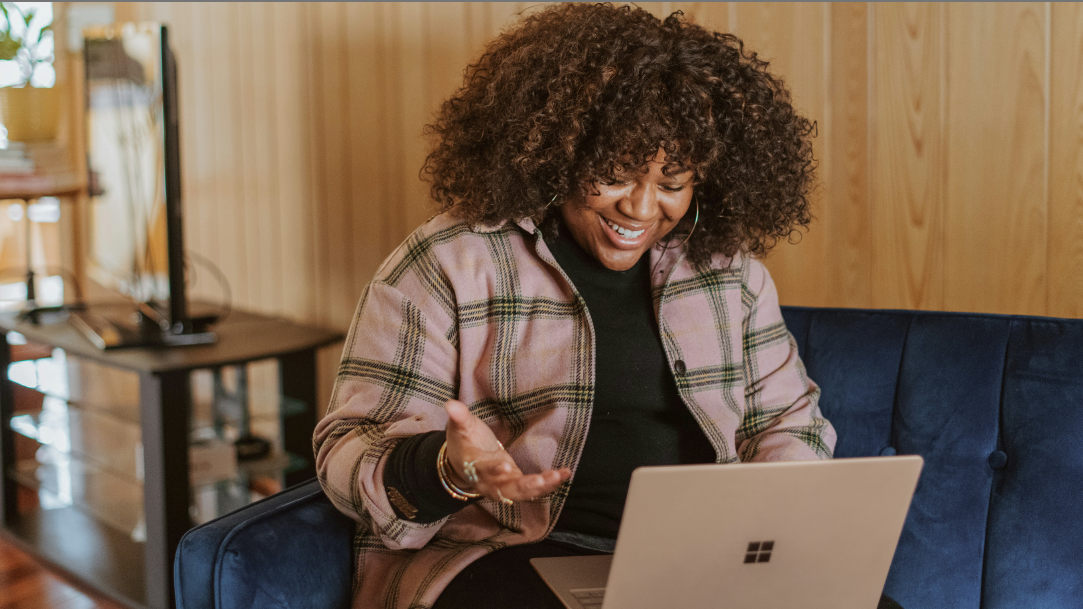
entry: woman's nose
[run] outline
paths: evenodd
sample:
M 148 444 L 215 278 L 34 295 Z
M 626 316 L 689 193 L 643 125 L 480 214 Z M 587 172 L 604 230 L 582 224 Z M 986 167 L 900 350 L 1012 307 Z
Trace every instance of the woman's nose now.
M 657 191 L 652 185 L 638 182 L 633 185 L 631 192 L 618 203 L 618 210 L 631 219 L 645 221 L 654 218 L 657 212 Z

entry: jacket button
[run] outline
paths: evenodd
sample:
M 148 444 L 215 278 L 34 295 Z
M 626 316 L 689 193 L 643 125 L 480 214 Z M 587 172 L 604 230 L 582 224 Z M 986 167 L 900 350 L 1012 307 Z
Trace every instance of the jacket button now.
M 686 371 L 686 363 L 682 360 L 678 360 L 674 363 L 674 367 L 677 373 L 683 375 Z
M 989 466 L 994 470 L 1000 470 L 1007 464 L 1008 458 L 1005 452 L 998 450 L 991 452 L 988 458 Z

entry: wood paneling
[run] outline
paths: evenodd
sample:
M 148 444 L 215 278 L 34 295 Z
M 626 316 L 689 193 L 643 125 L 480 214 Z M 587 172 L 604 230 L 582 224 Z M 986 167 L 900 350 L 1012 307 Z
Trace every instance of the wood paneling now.
M 868 6 L 863 3 L 836 3 L 830 5 L 830 48 L 826 66 L 827 94 L 823 131 L 826 165 L 821 171 L 825 185 L 825 205 L 831 208 L 830 222 L 824 225 L 828 259 L 824 267 L 829 291 L 824 299 L 826 303 L 834 303 L 840 294 L 847 294 L 848 306 L 870 307 L 872 287 L 869 182 L 868 72 L 869 68 L 868 31 Z
M 1047 63 L 1046 52 L 1047 4 L 1003 3 L 984 5 L 962 3 L 948 5 L 948 123 L 947 194 L 949 202 L 945 209 L 945 306 L 949 309 L 1038 314 L 1047 312 L 1046 278 L 1047 192 Z
M 310 89 L 314 135 L 321 144 L 313 152 L 315 184 L 313 222 L 317 284 L 325 287 L 315 293 L 317 310 L 325 313 L 321 321 L 342 324 L 349 316 L 345 302 L 352 286 L 353 260 L 350 254 L 353 194 L 346 178 L 352 151 L 347 129 L 342 128 L 347 122 L 350 113 L 348 90 L 350 57 L 346 45 L 346 6 L 341 4 L 310 3 L 308 27 L 314 45 L 310 60 L 310 67 L 315 85 Z
M 1049 269 L 1048 282 L 1049 316 L 1083 317 L 1083 6 L 1078 3 L 1052 4 L 1051 57 L 1050 152 L 1050 170 L 1049 183 L 1050 195 L 1048 257 Z
M 800 111 L 818 124 L 815 153 L 819 166 L 813 225 L 797 245 L 783 244 L 767 259 L 785 304 L 917 308 L 1083 316 L 1083 10 L 1077 4 L 781 4 L 662 2 L 641 5 L 661 18 L 677 9 L 707 27 L 734 31 L 785 80 Z M 180 67 L 184 186 L 188 248 L 218 265 L 229 279 L 236 306 L 346 328 L 363 286 L 392 249 L 432 213 L 427 186 L 417 176 L 428 147 L 421 132 L 442 100 L 459 86 L 464 67 L 482 52 L 483 45 L 534 3 L 394 3 L 118 4 L 118 18 L 160 20 L 169 23 Z M 220 289 L 208 271 L 196 265 L 196 295 L 217 299 Z M 338 355 L 331 349 L 321 356 L 325 384 L 329 384 Z
M 308 230 L 313 216 L 312 174 L 308 171 L 312 150 L 306 118 L 310 112 L 307 94 L 310 88 L 310 73 L 307 68 L 307 58 L 310 48 L 304 35 L 304 5 L 292 3 L 273 3 L 270 7 L 273 30 L 273 56 L 263 58 L 274 66 L 273 72 L 275 85 L 273 124 L 260 126 L 274 132 L 276 148 L 273 163 L 275 174 L 273 183 L 279 202 L 279 234 L 273 236 L 276 248 L 281 252 L 282 266 L 277 269 L 283 286 L 282 309 L 272 312 L 314 321 L 318 318 L 315 302 L 316 287 L 312 275 L 313 234 Z
M 672 2 L 671 7 L 672 11 L 681 11 L 694 22 L 708 28 L 724 32 L 729 31 L 729 3 L 721 2 Z
M 871 224 L 869 250 L 872 260 L 872 305 L 880 307 L 940 309 L 943 305 L 944 122 L 942 118 L 944 49 L 942 38 L 944 7 L 930 3 L 884 3 L 871 7 L 873 35 L 870 112 L 871 130 L 869 157 L 872 177 L 870 208 Z
M 348 126 L 350 142 L 358 142 L 350 158 L 349 177 L 350 191 L 363 195 L 354 197 L 350 249 L 356 274 L 348 283 L 350 290 L 359 295 L 365 283 L 374 274 L 376 265 L 395 245 L 386 242 L 386 236 L 393 233 L 391 226 L 392 208 L 384 202 L 389 201 L 389 178 L 393 177 L 388 170 L 385 136 L 381 129 L 387 121 L 387 110 L 383 95 L 386 90 L 384 67 L 385 46 L 380 35 L 383 7 L 376 3 L 350 3 L 347 7 L 347 26 L 353 34 L 350 38 L 350 105 L 353 110 L 343 120 Z
M 816 122 L 819 135 L 813 141 L 814 157 L 819 160 L 820 181 L 830 169 L 830 159 L 825 157 L 827 73 L 825 60 L 829 52 L 827 3 L 739 3 L 737 10 L 737 25 L 734 32 L 745 41 L 747 47 L 769 62 L 772 73 L 780 75 L 791 91 L 794 107 L 807 118 Z M 834 290 L 830 275 L 822 271 L 832 264 L 828 235 L 835 232 L 834 208 L 828 204 L 822 182 L 813 193 L 813 214 L 817 220 L 814 230 L 794 234 L 792 238 L 800 247 L 779 247 L 768 261 L 768 267 L 779 286 L 800 285 L 799 289 L 789 291 L 787 297 L 794 305 L 825 306 L 832 302 Z M 820 281 L 806 281 L 811 276 L 818 276 Z

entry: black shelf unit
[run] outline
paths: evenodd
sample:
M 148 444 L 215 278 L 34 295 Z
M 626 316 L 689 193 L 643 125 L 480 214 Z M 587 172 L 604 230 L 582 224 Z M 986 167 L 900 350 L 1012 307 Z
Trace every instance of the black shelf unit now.
M 75 578 L 133 608 L 168 609 L 174 606 L 172 574 L 173 558 L 181 537 L 194 523 L 189 509 L 199 487 L 193 488 L 189 475 L 189 445 L 193 406 L 191 377 L 194 371 L 244 365 L 260 360 L 277 360 L 277 383 L 283 406 L 277 409 L 280 449 L 263 459 L 238 465 L 242 473 L 278 471 L 286 487 L 315 476 L 310 439 L 316 420 L 316 349 L 342 340 L 338 332 L 236 310 L 215 328 L 219 338 L 218 344 L 165 349 L 98 350 L 62 317 L 39 325 L 25 321 L 15 314 L 0 314 L 0 410 L 0 527 L 8 538 Z M 40 411 L 15 411 L 15 383 L 8 378 L 12 350 L 5 337 L 13 330 L 31 342 L 61 349 L 68 355 L 112 369 L 126 370 L 137 377 L 138 388 L 126 413 L 92 408 L 73 399 L 66 403 L 73 411 L 137 425 L 142 445 L 141 481 L 124 466 L 108 463 L 74 447 L 57 449 L 79 467 L 92 469 L 116 489 L 121 484 L 125 493 L 141 493 L 142 530 L 132 534 L 132 515 L 106 514 L 83 496 L 78 502 L 70 489 L 66 507 L 20 509 L 19 492 L 57 492 L 49 486 L 48 466 L 16 458 L 15 441 L 34 442 L 33 425 L 40 423 Z M 230 480 L 211 480 L 202 484 L 227 488 Z M 109 496 L 109 490 L 96 489 L 97 496 Z

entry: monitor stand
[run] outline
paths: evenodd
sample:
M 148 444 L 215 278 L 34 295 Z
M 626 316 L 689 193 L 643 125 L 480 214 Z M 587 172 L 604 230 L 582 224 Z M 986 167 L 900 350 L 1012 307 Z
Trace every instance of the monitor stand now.
M 211 344 L 217 342 L 216 334 L 209 331 L 196 331 L 174 332 L 167 323 L 153 308 L 143 303 L 123 303 L 112 305 L 95 305 L 68 312 L 68 321 L 94 345 L 103 350 L 138 347 L 166 347 Z

